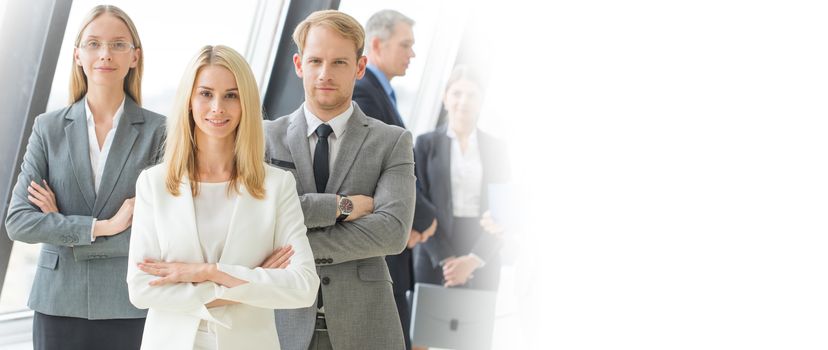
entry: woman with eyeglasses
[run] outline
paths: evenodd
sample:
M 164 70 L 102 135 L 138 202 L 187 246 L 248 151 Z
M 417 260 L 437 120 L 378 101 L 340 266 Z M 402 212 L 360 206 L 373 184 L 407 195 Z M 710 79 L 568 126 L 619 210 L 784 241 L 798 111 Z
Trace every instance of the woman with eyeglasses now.
M 34 349 L 139 349 L 147 311 L 138 309 L 129 302 L 126 282 L 127 262 L 136 178 L 143 169 L 159 162 L 165 133 L 163 116 L 141 108 L 141 84 L 143 65 L 141 42 L 132 20 L 120 8 L 100 4 L 87 13 L 75 40 L 69 106 L 40 115 L 35 119 L 17 182 L 14 188 L 5 225 L 10 239 L 28 243 L 41 243 L 41 251 L 28 305 L 34 311 L 33 332 Z

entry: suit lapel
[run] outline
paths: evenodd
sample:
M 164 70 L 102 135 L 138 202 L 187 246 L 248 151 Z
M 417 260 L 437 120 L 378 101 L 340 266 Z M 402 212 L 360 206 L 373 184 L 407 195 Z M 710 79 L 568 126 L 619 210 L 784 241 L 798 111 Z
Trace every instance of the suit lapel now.
M 91 161 L 89 155 L 89 146 L 88 131 L 86 119 L 85 102 L 85 98 L 73 104 L 65 118 L 73 121 L 64 128 L 66 139 L 68 140 L 70 161 L 82 195 L 89 209 L 92 210 L 95 202 L 94 177 L 91 167 Z
M 481 186 L 481 207 L 482 211 L 488 210 L 489 206 L 489 197 L 488 195 L 489 185 L 495 182 L 494 181 L 500 177 L 496 175 L 500 167 L 508 166 L 505 164 L 500 164 L 497 155 L 501 150 L 494 148 L 497 144 L 495 139 L 484 133 L 478 129 L 478 144 L 480 152 L 483 174 Z
M 508 182 L 509 172 L 508 158 L 505 154 L 506 150 L 501 142 L 493 136 L 483 132 L 478 129 L 478 142 L 483 170 L 483 184 L 481 203 L 483 210 L 488 209 L 488 192 L 490 184 L 502 184 Z
M 179 186 L 180 196 L 167 196 L 171 202 L 167 211 L 168 219 L 163 221 L 170 227 L 170 231 L 174 234 L 185 236 L 179 239 L 171 238 L 169 243 L 172 248 L 178 246 L 182 249 L 171 248 L 169 251 L 175 255 L 168 257 L 172 259 L 184 259 L 184 262 L 203 262 L 204 258 L 197 229 L 193 196 L 189 181 L 185 175 Z
M 355 103 L 354 110 L 352 116 L 348 120 L 345 133 L 337 151 L 336 160 L 331 170 L 331 175 L 326 187 L 326 193 L 337 193 L 352 165 L 368 133 L 367 122 L 367 118 Z
M 299 109 L 289 116 L 290 123 L 287 129 L 287 141 L 289 149 L 298 173 L 298 180 L 301 187 L 300 195 L 301 193 L 315 192 L 315 181 L 307 135 L 307 123 L 301 106 Z
M 93 210 L 93 216 L 99 215 L 114 189 L 133 146 L 140 134 L 139 129 L 133 125 L 145 122 L 138 106 L 127 96 L 124 103 L 124 109 L 111 144 L 109 152 L 103 172 L 106 176 L 102 176 Z
M 452 154 L 451 140 L 446 133 L 446 129 L 441 128 L 436 136 L 435 143 L 435 163 L 437 171 L 437 179 L 445 179 L 437 182 L 445 184 L 445 188 L 437 193 L 444 193 L 443 202 L 443 207 L 448 208 L 447 213 L 453 213 L 452 199 L 451 170 L 451 152 Z
M 379 78 L 374 75 L 373 71 L 367 70 L 367 75 L 371 84 L 375 87 L 382 97 L 382 100 L 385 108 L 391 115 L 395 125 L 400 127 L 405 128 L 405 126 L 399 113 L 394 103 L 386 92 L 384 88 L 379 80 Z
M 228 231 L 219 261 L 221 263 L 231 263 L 239 261 L 239 257 L 236 256 L 236 252 L 232 250 L 234 246 L 234 242 L 237 237 L 244 237 L 246 233 L 254 232 L 258 223 L 247 220 L 247 221 L 239 219 L 247 216 L 245 214 L 256 213 L 256 202 L 255 198 L 251 197 L 243 185 L 239 185 L 239 192 L 231 216 Z M 238 253 L 243 255 L 252 253 L 249 251 L 243 250 Z M 245 247 L 244 244 L 239 244 L 238 247 Z

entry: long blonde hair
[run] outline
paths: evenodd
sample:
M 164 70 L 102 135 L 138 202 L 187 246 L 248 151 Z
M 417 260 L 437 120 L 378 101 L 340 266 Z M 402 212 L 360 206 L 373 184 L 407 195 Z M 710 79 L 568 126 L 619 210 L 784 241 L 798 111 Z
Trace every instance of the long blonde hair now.
M 123 21 L 129 31 L 135 50 L 143 48 L 136 28 L 133 22 L 130 18 L 124 11 L 117 7 L 112 5 L 97 5 L 85 17 L 79 29 L 74 45 L 76 48 L 80 46 L 83 33 L 87 26 L 95 19 L 104 14 L 109 14 Z M 141 85 L 143 69 L 143 52 L 140 50 L 136 67 L 130 68 L 124 80 L 123 91 L 135 101 L 137 105 L 141 106 Z M 87 78 L 81 66 L 74 63 L 74 55 L 71 56 L 73 61 L 69 89 L 69 104 L 73 104 L 83 98 L 86 94 L 88 90 Z
M 175 196 L 180 195 L 179 187 L 184 176 L 188 177 L 193 195 L 197 196 L 199 179 L 197 169 L 195 131 L 196 125 L 190 110 L 192 96 L 196 78 L 203 67 L 213 65 L 224 67 L 234 75 L 237 84 L 241 106 L 241 115 L 239 124 L 235 132 L 235 142 L 232 173 L 228 189 L 239 191 L 239 181 L 254 198 L 263 199 L 265 194 L 264 185 L 265 174 L 264 161 L 264 141 L 261 106 L 257 85 L 251 69 L 243 57 L 233 49 L 222 45 L 204 46 L 188 65 L 182 78 L 175 99 L 172 112 L 168 118 L 167 142 L 164 161 L 167 165 L 166 185 L 168 192 Z

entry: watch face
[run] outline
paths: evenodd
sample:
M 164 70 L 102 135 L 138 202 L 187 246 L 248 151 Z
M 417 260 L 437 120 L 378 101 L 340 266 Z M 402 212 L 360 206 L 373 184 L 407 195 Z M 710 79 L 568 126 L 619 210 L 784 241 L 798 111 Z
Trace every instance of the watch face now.
M 350 199 L 346 198 L 342 198 L 340 202 L 340 213 L 348 215 L 352 212 L 353 208 L 353 203 Z

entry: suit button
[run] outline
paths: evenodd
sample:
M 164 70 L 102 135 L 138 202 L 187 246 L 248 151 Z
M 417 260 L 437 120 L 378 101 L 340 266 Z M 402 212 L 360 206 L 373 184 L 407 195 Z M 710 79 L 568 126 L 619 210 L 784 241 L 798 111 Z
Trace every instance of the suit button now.
M 319 258 L 315 259 L 313 260 L 315 260 L 315 264 L 319 264 L 321 263 L 321 259 L 317 259 Z
M 321 283 L 324 285 L 328 285 L 330 282 L 330 281 L 329 277 L 326 276 L 321 279 Z
M 328 258 L 327 260 L 326 258 L 326 262 L 329 264 L 330 264 L 334 261 L 333 260 L 332 258 Z

